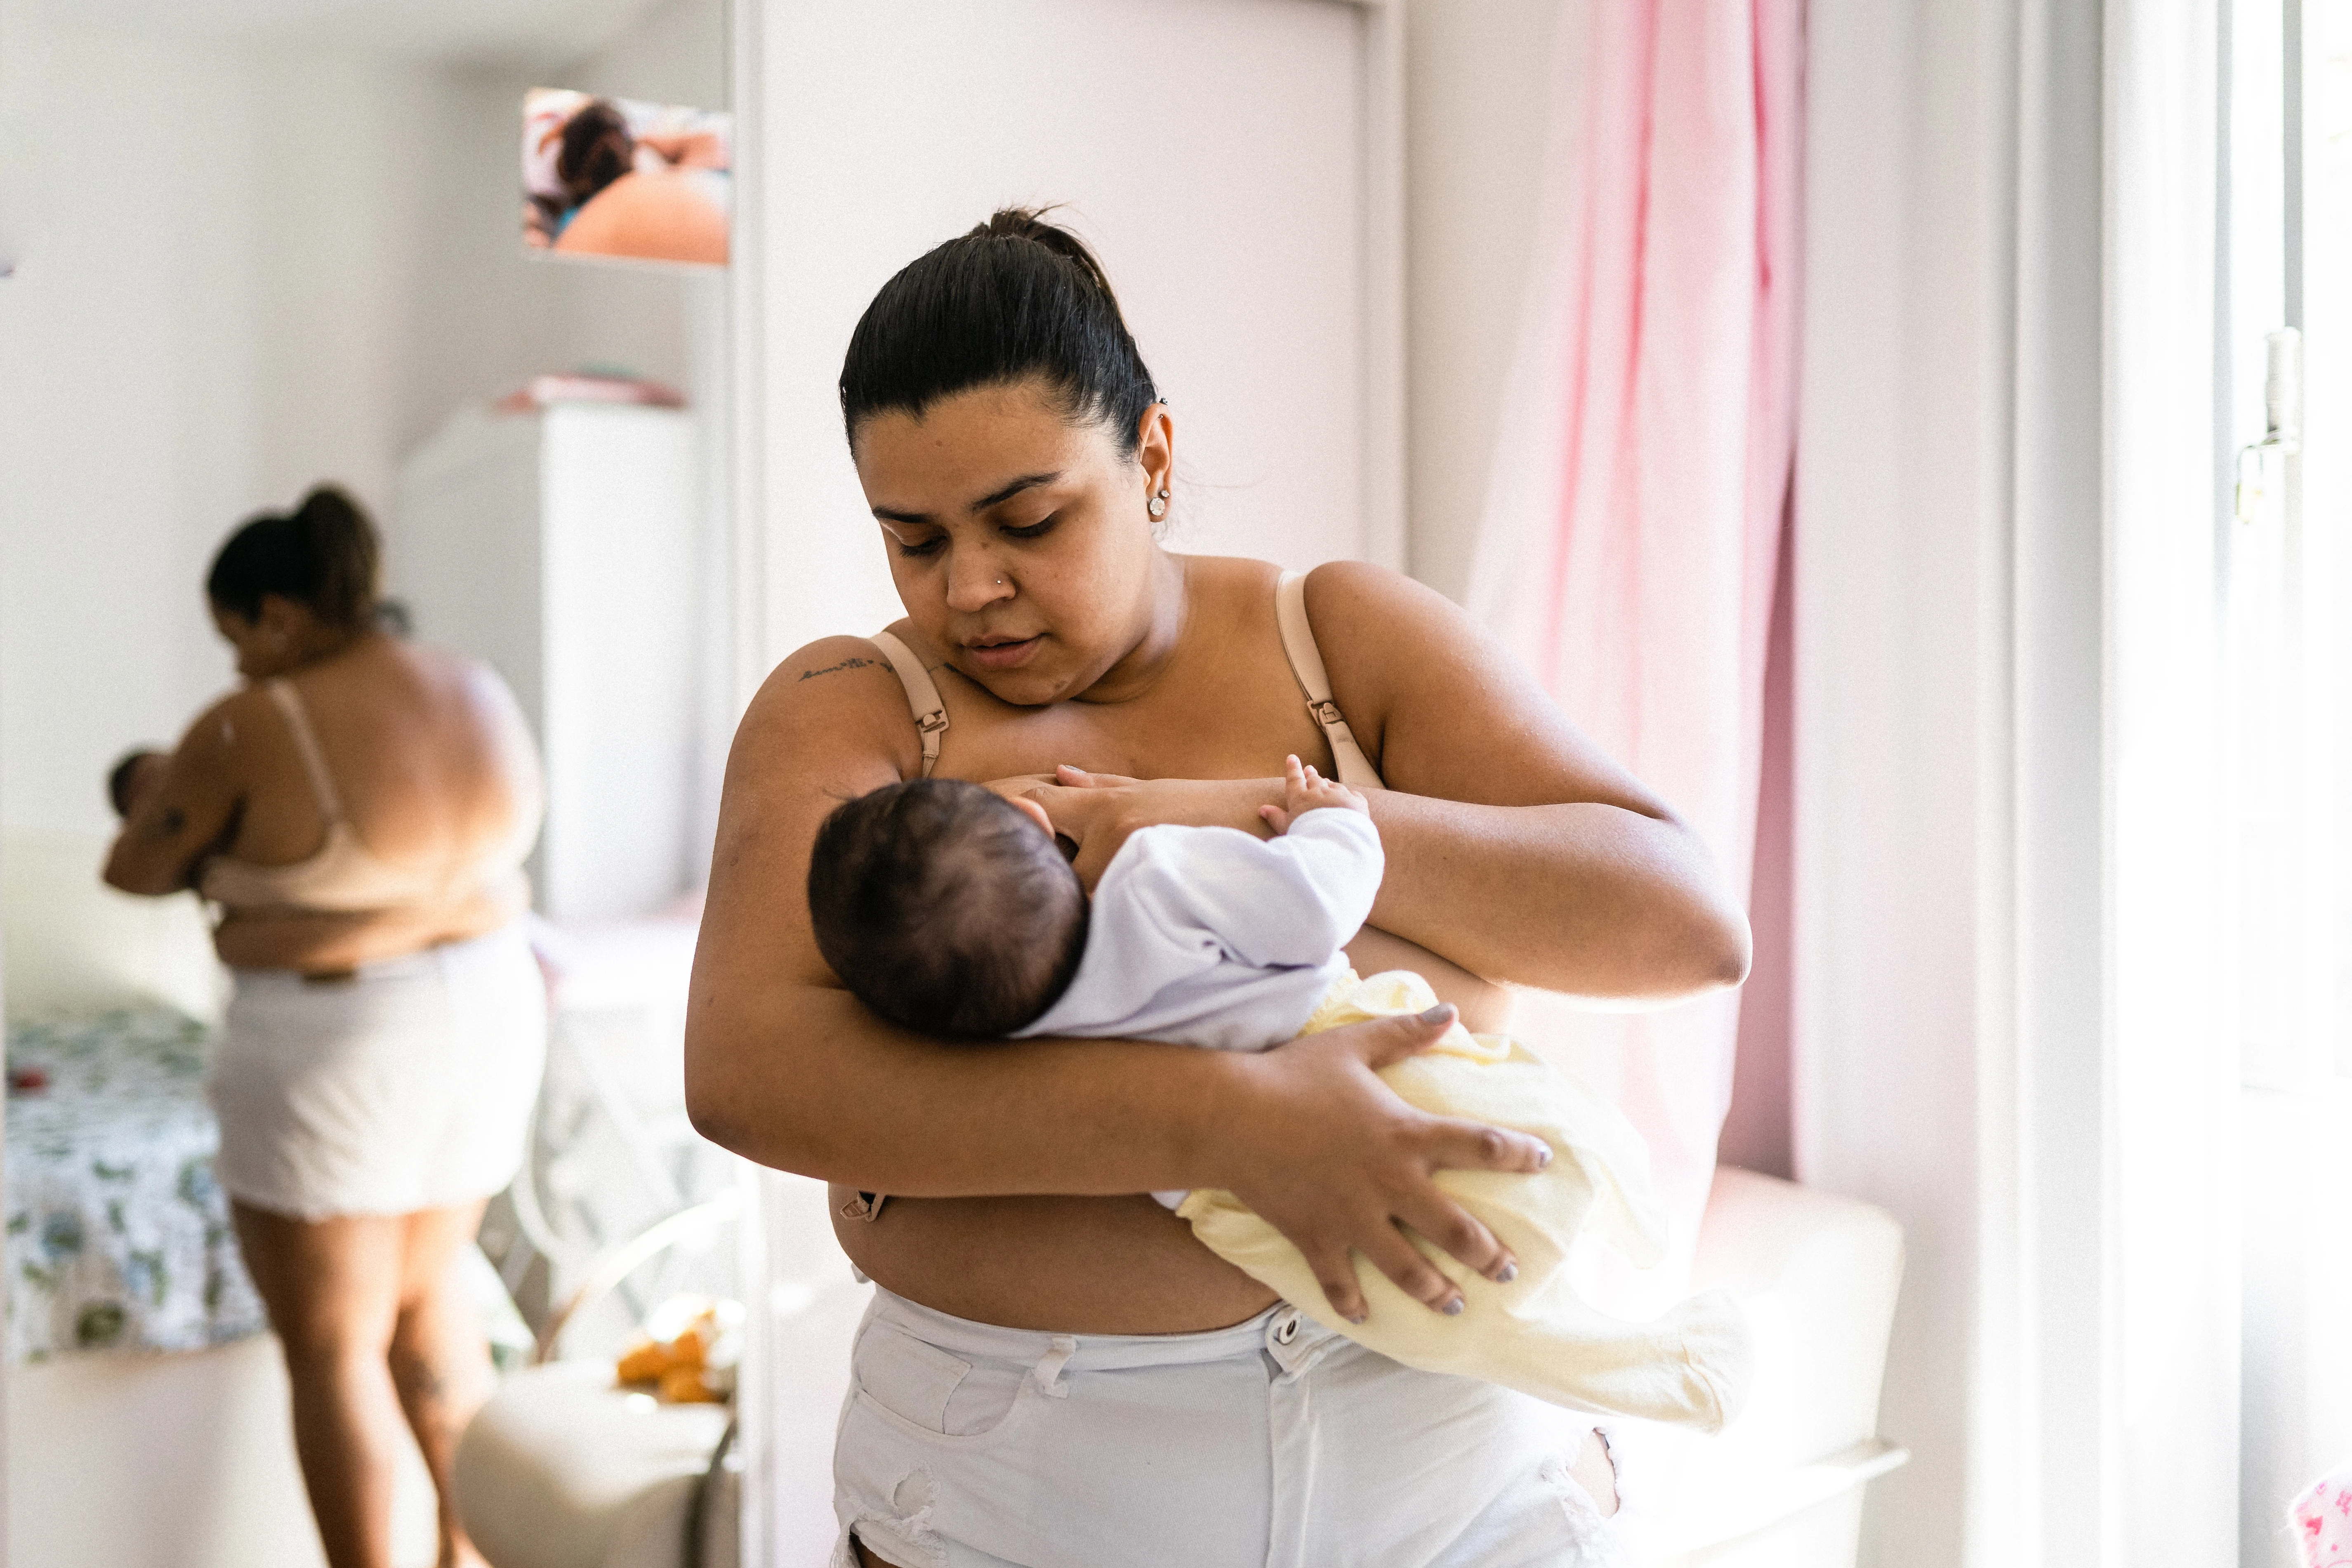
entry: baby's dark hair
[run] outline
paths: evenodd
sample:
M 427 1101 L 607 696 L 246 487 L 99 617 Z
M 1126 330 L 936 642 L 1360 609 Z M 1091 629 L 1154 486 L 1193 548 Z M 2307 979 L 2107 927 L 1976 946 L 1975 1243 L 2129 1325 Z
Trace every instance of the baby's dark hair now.
M 119 817 L 128 818 L 131 806 L 130 793 L 132 777 L 138 769 L 148 758 L 161 754 L 151 748 L 142 747 L 129 752 L 118 760 L 107 775 L 106 784 L 108 797 Z
M 1089 912 L 1086 891 L 1053 841 L 1013 804 L 983 787 L 961 781 L 924 779 L 892 784 L 845 803 L 826 817 L 815 838 L 808 880 L 809 901 L 818 950 L 844 984 L 882 1016 L 928 1034 L 981 1038 L 1003 1037 L 1040 1017 L 1069 985 L 1083 952 Z

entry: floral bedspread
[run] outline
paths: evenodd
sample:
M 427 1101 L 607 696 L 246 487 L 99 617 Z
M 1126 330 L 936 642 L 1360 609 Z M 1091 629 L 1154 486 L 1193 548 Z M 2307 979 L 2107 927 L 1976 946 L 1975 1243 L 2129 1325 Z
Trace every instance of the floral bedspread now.
M 238 1256 L 226 1199 L 212 1177 L 218 1131 L 203 1092 L 206 1042 L 205 1026 L 173 1011 L 111 1010 L 9 1025 L 5 1176 L 8 1354 L 11 1362 L 37 1362 L 64 1352 L 102 1350 L 183 1351 L 215 1345 L 257 1333 L 266 1326 L 263 1310 Z

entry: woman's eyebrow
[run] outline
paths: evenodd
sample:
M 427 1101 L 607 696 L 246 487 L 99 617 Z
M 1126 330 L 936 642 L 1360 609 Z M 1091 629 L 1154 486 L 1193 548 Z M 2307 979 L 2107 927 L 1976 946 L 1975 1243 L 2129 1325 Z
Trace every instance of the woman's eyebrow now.
M 1025 475 L 1013 479 L 1000 489 L 974 501 L 969 510 L 974 512 L 982 511 L 1005 500 L 1025 489 L 1053 483 L 1063 478 L 1060 470 Z
M 969 504 L 968 510 L 973 513 L 982 512 L 1026 489 L 1055 482 L 1064 476 L 1061 470 L 1025 475 L 1013 479 L 999 489 Z M 929 513 L 903 511 L 879 507 L 872 508 L 872 513 L 877 520 L 917 525 L 931 525 L 934 520 Z

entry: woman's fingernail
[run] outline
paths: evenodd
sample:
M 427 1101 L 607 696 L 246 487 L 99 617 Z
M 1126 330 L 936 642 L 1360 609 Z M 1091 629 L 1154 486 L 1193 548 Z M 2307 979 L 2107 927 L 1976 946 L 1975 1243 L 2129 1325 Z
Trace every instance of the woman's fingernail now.
M 1518 1272 L 1516 1262 L 1507 1262 L 1502 1268 L 1494 1278 L 1498 1284 L 1509 1284 L 1517 1279 Z
M 1450 1300 L 1440 1309 L 1443 1313 L 1450 1317 L 1461 1315 L 1465 1308 L 1464 1300 L 1458 1296 Z
M 1352 1325 L 1361 1326 L 1367 1320 L 1368 1314 L 1360 1310 L 1353 1313 L 1344 1314 L 1345 1320 Z
M 1536 1160 L 1538 1170 L 1547 1166 L 1552 1162 L 1552 1152 L 1551 1148 L 1548 1145 L 1538 1145 L 1536 1151 Z
M 1451 1005 L 1442 1003 L 1423 1011 L 1418 1015 L 1420 1021 L 1433 1025 L 1447 1022 L 1452 1013 Z

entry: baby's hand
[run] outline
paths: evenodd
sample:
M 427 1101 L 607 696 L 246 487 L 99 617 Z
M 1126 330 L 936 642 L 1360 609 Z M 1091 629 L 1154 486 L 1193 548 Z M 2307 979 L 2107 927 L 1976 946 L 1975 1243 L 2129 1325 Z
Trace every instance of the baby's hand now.
M 1265 805 L 1259 807 L 1260 816 L 1271 826 L 1276 835 L 1284 834 L 1297 817 L 1311 810 L 1330 808 L 1348 809 L 1369 815 L 1369 806 L 1363 795 L 1338 781 L 1324 779 L 1313 766 L 1304 765 L 1295 754 L 1286 759 L 1285 800 L 1282 805 Z

